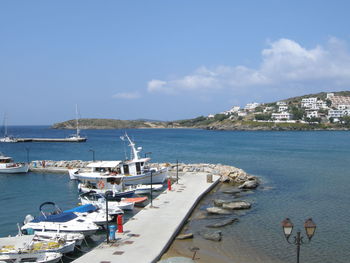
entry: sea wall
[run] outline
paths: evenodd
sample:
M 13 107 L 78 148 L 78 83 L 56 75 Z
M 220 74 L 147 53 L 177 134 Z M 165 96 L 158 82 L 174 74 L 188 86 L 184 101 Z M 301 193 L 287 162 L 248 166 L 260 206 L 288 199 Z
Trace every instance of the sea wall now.
M 242 184 L 246 182 L 253 182 L 258 185 L 258 178 L 254 176 L 250 175 L 243 170 L 232 166 L 220 164 L 196 163 L 197 164 L 175 163 L 151 163 L 150 166 L 153 167 L 167 167 L 171 175 L 175 174 L 177 170 L 180 174 L 187 173 L 206 173 L 214 175 L 219 175 L 222 182 L 228 182 Z M 63 160 L 59 161 L 47 160 L 38 160 L 30 162 L 30 171 L 35 172 L 51 172 L 58 173 L 56 172 L 68 173 L 68 169 L 81 168 L 79 169 L 86 168 L 93 161 L 71 160 Z

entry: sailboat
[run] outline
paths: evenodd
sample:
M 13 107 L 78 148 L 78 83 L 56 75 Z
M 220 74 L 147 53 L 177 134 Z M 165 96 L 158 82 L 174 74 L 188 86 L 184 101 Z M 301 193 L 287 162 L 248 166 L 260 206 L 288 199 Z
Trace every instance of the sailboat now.
M 8 135 L 7 126 L 7 117 L 5 113 L 4 120 L 4 137 L 0 138 L 0 142 L 11 143 L 13 143 L 18 142 L 17 138 L 14 137 L 10 135 Z
M 87 139 L 87 137 L 82 137 L 80 134 L 79 122 L 78 113 L 78 105 L 76 105 L 76 134 L 73 134 L 66 138 L 67 141 L 74 142 L 85 142 Z

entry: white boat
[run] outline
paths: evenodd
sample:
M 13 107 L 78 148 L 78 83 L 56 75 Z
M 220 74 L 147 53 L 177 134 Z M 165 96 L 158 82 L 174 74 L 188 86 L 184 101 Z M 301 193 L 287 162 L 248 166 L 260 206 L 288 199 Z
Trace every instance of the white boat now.
M 42 245 L 38 246 L 38 242 L 34 240 L 34 235 L 29 236 L 20 236 L 12 237 L 0 238 L 0 262 L 43 262 L 49 263 L 57 262 L 61 259 L 62 255 L 60 252 L 52 252 L 52 250 L 58 250 L 64 247 L 66 248 L 69 247 L 62 244 L 55 244 L 47 242 L 45 249 Z M 74 248 L 74 241 L 73 243 L 73 250 Z
M 0 154 L 0 173 L 12 174 L 13 173 L 27 173 L 29 168 L 29 165 L 26 163 L 15 163 L 11 157 L 8 157 L 1 153 Z
M 62 239 L 69 242 L 72 241 L 74 241 L 76 246 L 81 246 L 82 242 L 83 241 L 85 237 L 83 234 L 79 233 L 75 233 L 57 232 L 59 231 L 53 232 L 43 230 L 41 231 L 35 231 L 34 233 L 39 239 L 40 240 L 60 240 Z
M 20 230 L 29 232 L 34 230 L 35 231 L 41 231 L 43 230 L 48 231 L 52 231 L 76 233 L 81 233 L 87 236 L 93 235 L 99 228 L 95 223 L 88 219 L 82 218 L 72 212 L 54 212 L 50 214 L 44 213 L 42 209 L 44 205 L 56 205 L 52 202 L 45 202 L 40 206 L 41 216 L 35 218 L 30 215 L 25 216 L 24 224 Z
M 131 156 L 130 160 L 122 161 L 104 161 L 92 162 L 86 167 L 91 169 L 90 171 L 74 169 L 70 171 L 70 177 L 80 180 L 85 185 L 90 185 L 95 189 L 100 189 L 106 191 L 113 190 L 116 184 L 119 185 L 120 178 L 122 178 L 124 184 L 127 185 L 150 184 L 151 182 L 154 184 L 160 184 L 164 182 L 167 177 L 167 167 L 157 168 L 153 167 L 151 168 L 148 163 L 151 158 L 139 158 L 139 152 L 143 149 L 140 147 L 136 148 L 135 143 L 131 140 L 127 134 L 121 137 L 123 141 L 127 140 L 131 149 Z
M 5 113 L 4 120 L 4 136 L 0 138 L 0 142 L 9 143 L 14 143 L 18 142 L 17 138 L 14 137 L 10 135 L 8 135 L 7 126 L 7 118 Z
M 82 137 L 80 134 L 79 122 L 78 105 L 76 105 L 76 133 L 69 136 L 65 139 L 66 141 L 75 142 L 85 142 L 87 139 L 87 137 Z
M 153 184 L 151 185 L 139 185 L 133 186 L 133 189 L 135 189 L 135 194 L 150 194 L 152 189 L 152 191 L 159 191 L 163 188 L 163 184 Z
M 37 252 L 33 253 L 16 253 L 0 254 L 0 263 L 27 263 L 31 262 L 42 263 L 55 263 L 60 261 L 62 257 L 62 253 L 52 252 Z
M 105 210 L 106 209 L 99 209 L 99 207 L 97 207 L 91 204 L 85 204 L 69 210 L 65 210 L 64 212 L 72 212 L 79 216 L 79 217 L 84 218 L 90 220 L 96 224 L 98 225 L 102 225 L 106 224 L 106 220 L 107 216 Z M 108 221 L 112 221 L 113 219 L 109 214 L 108 217 Z
M 100 208 L 101 209 L 105 209 L 106 207 L 106 200 L 104 196 L 93 192 L 88 192 L 90 193 L 85 193 L 80 195 L 80 200 L 82 204 L 91 204 Z M 117 211 L 119 210 L 133 210 L 135 202 L 119 201 L 108 201 L 108 213 L 111 215 L 121 214 Z

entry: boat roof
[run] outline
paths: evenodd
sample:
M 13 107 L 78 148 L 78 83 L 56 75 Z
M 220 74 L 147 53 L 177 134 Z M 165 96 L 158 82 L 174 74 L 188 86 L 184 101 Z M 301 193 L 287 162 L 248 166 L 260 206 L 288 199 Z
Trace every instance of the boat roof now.
M 107 168 L 112 167 L 112 168 L 117 166 L 122 162 L 118 160 L 119 161 L 104 161 L 94 162 L 87 165 L 87 167 L 92 168 Z
M 5 160 L 9 159 L 12 159 L 12 157 L 5 156 L 1 151 L 0 154 L 0 159 L 7 159 Z
M 63 212 L 75 212 L 82 213 L 89 212 L 93 212 L 97 210 L 97 208 L 91 204 L 87 204 L 85 205 L 80 206 L 70 209 L 71 210 L 66 210 Z
M 128 164 L 139 162 L 147 162 L 151 160 L 151 158 L 147 158 L 149 157 L 145 158 L 140 158 L 136 160 L 135 159 L 126 161 L 124 162 Z

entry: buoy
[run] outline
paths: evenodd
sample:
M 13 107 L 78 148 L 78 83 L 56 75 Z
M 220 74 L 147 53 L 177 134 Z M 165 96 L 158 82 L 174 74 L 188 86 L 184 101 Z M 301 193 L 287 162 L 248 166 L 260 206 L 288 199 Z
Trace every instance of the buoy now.
M 171 191 L 171 181 L 169 177 L 167 184 L 168 184 L 168 190 Z

